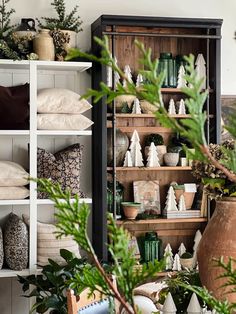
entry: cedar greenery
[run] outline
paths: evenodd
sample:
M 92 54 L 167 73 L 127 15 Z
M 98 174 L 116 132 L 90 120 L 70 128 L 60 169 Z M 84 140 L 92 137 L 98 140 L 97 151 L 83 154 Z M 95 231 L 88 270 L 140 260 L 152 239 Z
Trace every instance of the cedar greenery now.
M 11 1 L 9 0 L 2 0 L 0 6 L 0 39 L 7 37 L 7 35 L 13 31 L 14 26 L 10 25 L 10 18 L 13 13 L 15 13 L 15 9 L 11 8 L 8 12 L 7 8 L 7 4 Z
M 117 299 L 128 314 L 136 314 L 140 313 L 134 304 L 133 297 L 133 291 L 135 287 L 153 276 L 164 268 L 164 261 L 157 261 L 144 265 L 141 269 L 135 267 L 136 261 L 134 255 L 134 251 L 129 248 L 129 243 L 130 237 L 127 231 L 121 227 L 117 227 L 115 222 L 110 213 L 108 216 L 108 235 L 110 240 L 108 247 L 112 260 L 112 264 L 108 273 L 98 259 L 87 234 L 87 230 L 88 219 L 90 212 L 88 205 L 84 203 L 81 204 L 76 194 L 72 203 L 71 200 L 71 195 L 68 190 L 63 192 L 59 184 L 53 184 L 50 180 L 42 179 L 37 179 L 38 187 L 39 190 L 48 194 L 50 199 L 54 202 L 58 212 L 55 215 L 57 219 L 58 237 L 65 235 L 71 235 L 81 248 L 86 251 L 93 264 L 83 267 L 83 276 L 79 273 L 74 276 L 69 282 L 72 288 L 80 289 L 89 288 L 91 295 L 96 289 L 108 297 Z M 111 279 L 111 275 L 115 275 L 117 287 L 113 284 Z
M 40 28 L 48 29 L 53 30 L 69 30 L 74 31 L 78 33 L 78 32 L 82 31 L 81 25 L 82 23 L 80 16 L 77 15 L 78 7 L 78 5 L 75 6 L 69 14 L 66 14 L 66 9 L 65 0 L 54 0 L 51 4 L 54 8 L 57 14 L 57 18 L 45 17 L 41 17 L 42 21 L 38 19 L 36 19 Z

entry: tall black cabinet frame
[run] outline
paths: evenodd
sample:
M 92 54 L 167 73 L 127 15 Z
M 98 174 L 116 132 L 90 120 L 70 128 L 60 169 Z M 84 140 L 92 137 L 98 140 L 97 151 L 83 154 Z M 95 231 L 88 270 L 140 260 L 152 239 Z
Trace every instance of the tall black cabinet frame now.
M 168 38 L 179 37 L 189 39 L 198 39 L 203 41 L 205 46 L 206 52 L 207 74 L 207 84 L 214 85 L 214 107 L 212 104 L 210 109 L 209 96 L 206 102 L 206 108 L 208 115 L 206 130 L 206 134 L 209 141 L 217 143 L 220 141 L 221 131 L 220 123 L 221 119 L 220 90 L 221 78 L 220 66 L 221 62 L 220 58 L 221 52 L 221 31 L 222 19 L 182 18 L 151 17 L 133 16 L 102 15 L 91 25 L 92 36 L 92 54 L 99 55 L 100 49 L 93 39 L 94 36 L 101 38 L 105 35 L 108 35 L 111 41 L 111 47 L 114 52 L 115 42 L 114 38 L 118 36 L 126 36 Z M 107 216 L 106 218 L 107 210 L 107 107 L 105 99 L 103 99 L 93 106 L 93 119 L 94 123 L 93 130 L 92 154 L 93 180 L 93 244 L 97 254 L 102 260 L 107 260 Z M 101 81 L 106 82 L 106 67 L 100 65 L 95 63 L 92 69 L 92 89 L 98 89 Z M 117 26 L 155 28 L 170 28 L 170 33 L 156 33 L 128 31 L 123 32 L 115 30 Z M 193 33 L 179 34 L 173 31 L 177 28 L 182 29 L 192 29 L 201 30 L 201 35 L 199 32 Z M 209 71 L 214 72 L 213 81 L 209 81 Z M 115 128 L 115 110 L 114 108 L 112 124 Z M 210 58 L 214 58 L 214 64 L 210 66 Z M 114 168 L 113 175 L 114 179 L 116 175 Z M 209 117 L 210 112 L 214 117 Z

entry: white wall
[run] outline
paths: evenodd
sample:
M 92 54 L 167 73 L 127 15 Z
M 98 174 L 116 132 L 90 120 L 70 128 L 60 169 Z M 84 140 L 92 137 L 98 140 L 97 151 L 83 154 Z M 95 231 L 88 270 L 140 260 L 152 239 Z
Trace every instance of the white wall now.
M 222 94 L 226 94 L 230 95 L 236 94 L 236 39 L 235 41 L 236 21 L 235 15 L 236 9 L 236 0 L 200 0 L 196 1 L 190 0 L 184 0 L 180 1 L 172 0 L 120 0 L 116 1 L 112 0 L 66 0 L 66 4 L 69 9 L 79 3 L 79 13 L 84 22 L 83 27 L 84 31 L 79 34 L 80 47 L 86 49 L 90 47 L 90 24 L 98 17 L 102 14 L 140 15 L 161 16 L 188 17 L 222 18 L 224 21 L 222 31 Z M 53 10 L 50 4 L 51 0 L 11 0 L 9 4 L 17 10 L 13 20 L 18 22 L 21 17 L 36 17 L 53 15 Z

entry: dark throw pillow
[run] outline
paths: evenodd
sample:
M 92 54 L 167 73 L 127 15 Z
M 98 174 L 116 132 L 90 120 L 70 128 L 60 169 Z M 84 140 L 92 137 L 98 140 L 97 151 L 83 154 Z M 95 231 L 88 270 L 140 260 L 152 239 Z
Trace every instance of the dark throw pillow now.
M 9 87 L 0 86 L 0 130 L 22 130 L 29 129 L 29 85 L 27 82 L 26 84 L 17 86 Z
M 3 240 L 4 245 L 5 261 L 8 267 L 13 270 L 22 270 L 26 268 L 28 264 L 29 240 L 28 229 L 26 224 L 15 214 L 11 213 L 8 218 L 4 230 L 3 236 L 4 242 Z
M 37 155 L 37 166 L 38 178 L 45 178 L 50 179 L 54 182 L 60 184 L 63 190 L 70 189 L 72 196 L 76 194 L 80 197 L 84 197 L 83 193 L 80 190 L 80 176 L 82 160 L 82 154 L 83 146 L 78 143 L 70 146 L 54 154 L 49 152 L 44 149 L 38 148 Z M 38 198 L 47 198 L 47 194 L 40 192 L 38 194 Z

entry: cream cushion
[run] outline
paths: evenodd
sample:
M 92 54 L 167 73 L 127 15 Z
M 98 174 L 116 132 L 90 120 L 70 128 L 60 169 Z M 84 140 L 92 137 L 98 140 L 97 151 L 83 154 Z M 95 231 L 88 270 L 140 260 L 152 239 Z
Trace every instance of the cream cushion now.
M 91 120 L 80 114 L 38 114 L 37 117 L 37 126 L 38 130 L 76 130 L 80 131 L 86 129 L 92 125 L 93 123 Z
M 0 186 L 7 186 L 12 187 L 23 186 L 28 184 L 28 180 L 29 174 L 25 171 L 23 167 L 18 164 L 14 162 L 8 161 L 0 161 Z
M 23 187 L 0 187 L 0 199 L 3 200 L 7 200 L 12 199 L 16 200 L 20 199 L 24 199 L 28 197 L 29 197 L 29 191 L 27 188 Z
M 80 95 L 72 91 L 67 89 L 57 88 L 49 88 L 43 89 L 38 90 L 37 101 L 37 111 L 40 113 L 66 113 L 77 114 L 82 113 L 88 110 L 92 107 L 88 101 L 84 99 L 81 99 Z

